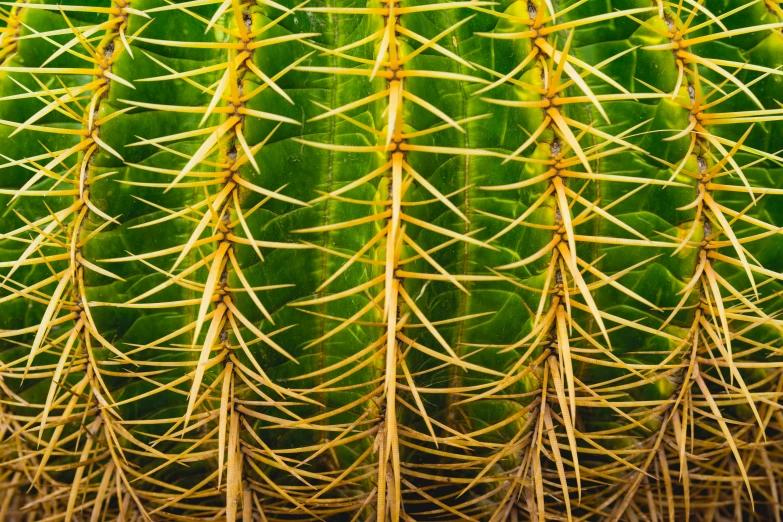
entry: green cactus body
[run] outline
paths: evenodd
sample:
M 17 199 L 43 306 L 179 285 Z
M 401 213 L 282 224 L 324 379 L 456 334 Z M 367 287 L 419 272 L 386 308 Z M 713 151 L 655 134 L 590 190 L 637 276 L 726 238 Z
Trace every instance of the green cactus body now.
M 19 0 L 0 5 L 0 291 L 0 521 L 249 521 L 780 520 L 781 373 L 782 184 L 783 12 L 773 0 L 481 1 L 321 2 L 219 0 L 111 2 Z

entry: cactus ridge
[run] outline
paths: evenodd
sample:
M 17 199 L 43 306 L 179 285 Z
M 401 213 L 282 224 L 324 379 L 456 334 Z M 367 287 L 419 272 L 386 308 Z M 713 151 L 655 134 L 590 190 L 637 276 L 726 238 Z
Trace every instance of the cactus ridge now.
M 0 521 L 504 521 L 781 520 L 783 350 L 783 204 L 783 10 L 775 0 L 176 0 L 20 0 L 0 2 L 0 343 Z

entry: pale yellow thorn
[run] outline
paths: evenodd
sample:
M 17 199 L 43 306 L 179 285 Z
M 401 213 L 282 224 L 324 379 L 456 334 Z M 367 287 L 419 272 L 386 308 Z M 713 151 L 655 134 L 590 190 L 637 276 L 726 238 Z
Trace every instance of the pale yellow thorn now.
M 188 275 L 194 272 L 207 263 L 217 254 L 213 252 L 204 258 L 196 262 L 182 271 L 153 288 L 125 302 L 125 304 L 130 305 L 142 300 L 161 291 L 171 285 L 177 283 Z
M 228 251 L 228 256 L 231 262 L 233 269 L 233 273 L 237 276 L 248 295 L 259 310 L 273 326 L 274 325 L 274 321 L 268 311 L 263 305 L 247 280 L 234 254 L 233 249 Z
M 733 361 L 733 357 L 730 355 L 726 345 L 720 341 L 720 337 L 703 315 L 699 315 L 699 323 L 708 334 L 725 360 L 725 366 L 729 367 L 731 378 L 731 382 L 736 379 L 740 388 L 740 392 L 744 397 L 748 406 L 750 407 L 761 430 L 761 434 L 766 441 L 765 425 L 760 416 L 751 393 L 747 387 L 739 370 L 739 366 Z
M 129 81 L 122 78 L 108 70 L 104 70 L 102 74 L 105 77 L 109 79 L 117 82 L 131 89 L 136 90 L 135 86 Z
M 169 3 L 169 4 L 147 9 L 143 12 L 146 14 L 174 10 L 183 10 L 187 8 L 221 3 L 224 0 L 189 0 L 179 3 Z
M 540 126 L 535 130 L 523 144 L 518 147 L 511 155 L 504 159 L 503 164 L 507 163 L 509 161 L 518 156 L 526 149 L 532 144 L 535 143 L 538 138 L 549 126 L 552 121 L 551 116 L 547 115 Z
M 389 94 L 389 89 L 370 95 L 362 99 L 349 103 L 337 108 L 328 111 L 324 113 L 309 119 L 310 122 L 330 117 L 337 114 L 362 106 L 387 97 Z
M 89 85 L 75 88 L 73 94 L 70 91 L 51 102 L 30 117 L 23 123 L 17 125 L 15 130 L 9 135 L 9 138 L 26 129 L 31 129 L 34 123 L 53 111 L 58 109 L 62 106 L 67 108 L 67 103 L 75 96 L 87 91 L 95 85 L 90 84 Z
M 343 113 L 340 113 L 336 115 L 342 119 L 369 133 L 381 137 L 385 136 L 382 131 L 378 130 L 373 127 L 362 122 Z M 314 104 L 320 108 L 328 111 L 329 107 L 319 102 L 312 100 Z M 323 192 L 317 191 L 321 193 Z
M 717 73 L 733 83 L 749 97 L 759 108 L 763 110 L 764 106 L 748 87 L 732 73 L 726 70 L 709 58 L 703 58 L 697 55 L 681 50 L 677 52 L 681 57 L 687 61 L 701 65 Z
M 35 484 L 42 473 L 51 456 L 66 425 L 64 422 L 56 426 L 47 446 L 44 451 L 34 475 L 31 481 L 32 484 Z M 89 381 L 89 377 L 85 374 L 81 381 L 71 388 L 72 396 L 65 408 L 63 410 L 61 416 L 65 418 L 69 417 L 72 413 L 81 395 Z
M 561 59 L 560 59 L 549 83 L 546 97 L 550 99 L 554 97 L 560 84 L 560 80 L 564 69 L 567 64 L 567 59 L 574 33 L 574 29 L 572 28 L 568 35 L 566 42 L 561 53 Z M 545 30 L 548 28 L 543 28 L 540 32 Z
M 252 59 L 246 59 L 245 64 L 249 70 L 258 76 L 262 81 L 276 92 L 281 96 L 287 101 L 292 104 L 294 103 L 288 94 L 281 88 L 259 68 L 253 63 Z
M 318 248 L 314 245 L 305 243 L 279 242 L 266 241 L 256 240 L 240 237 L 230 233 L 225 238 L 236 243 L 251 245 L 255 245 L 263 248 L 286 249 L 305 249 Z
M 462 25 L 473 19 L 476 15 L 471 15 L 460 20 L 434 37 L 429 39 L 401 25 L 396 26 L 396 30 L 400 35 L 408 37 L 421 43 L 422 45 L 405 56 L 400 61 L 400 65 L 403 65 L 428 49 L 432 48 L 448 58 L 470 69 L 475 69 L 475 66 L 468 62 L 457 54 L 438 44 L 437 42 Z
M 402 133 L 401 139 L 406 140 L 431 134 L 450 128 L 451 126 L 447 124 L 444 124 L 422 130 L 408 133 Z M 472 116 L 455 120 L 459 124 L 472 122 L 492 117 L 492 114 L 481 114 L 483 115 Z
M 350 50 L 354 48 L 360 47 L 377 39 L 382 37 L 387 32 L 385 27 L 361 39 L 337 48 L 323 52 L 320 56 L 328 56 L 334 54 L 338 54 Z
M 401 219 L 412 224 L 439 234 L 459 240 L 477 246 L 495 251 L 497 251 L 497 248 L 486 243 L 475 239 L 467 235 L 458 233 L 418 219 L 402 213 Z
M 200 129 L 172 134 L 168 136 L 162 136 L 158 138 L 145 139 L 139 136 L 135 136 L 140 140 L 134 143 L 130 143 L 125 147 L 140 147 L 146 145 L 151 145 L 183 158 L 191 158 L 188 155 L 170 148 L 159 145 L 168 141 L 175 141 L 192 138 L 213 132 L 221 125 L 216 125 L 205 129 Z M 209 165 L 209 162 L 204 162 Z
M 319 298 L 288 303 L 287 306 L 310 306 L 338 300 L 364 291 L 384 281 L 385 275 L 382 274 L 368 281 L 344 291 Z
M 483 190 L 492 191 L 511 190 L 515 190 L 539 183 L 555 176 L 558 172 L 554 169 L 551 169 L 544 173 L 512 184 L 491 186 L 480 186 L 479 189 Z
M 531 61 L 537 57 L 539 52 L 538 47 L 534 47 L 530 53 L 513 69 L 508 73 L 489 85 L 485 86 L 474 93 L 474 95 L 479 95 L 489 91 L 504 83 L 524 70 L 524 69 Z
M 400 361 L 400 365 L 411 392 L 412 395 L 422 417 L 436 447 L 438 447 L 438 439 L 435 434 L 431 421 L 426 411 L 425 405 L 422 401 L 417 388 L 414 382 L 411 374 L 403 357 Z
M 402 82 L 398 80 L 390 81 L 389 88 L 389 101 L 387 109 L 387 126 L 386 145 L 389 146 L 395 134 L 397 126 L 401 117 L 402 95 Z
M 491 243 L 495 241 L 523 222 L 536 210 L 540 207 L 543 202 L 550 196 L 554 190 L 554 187 L 550 185 L 538 199 L 523 212 L 520 216 L 513 220 L 509 220 L 510 224 L 487 241 L 487 243 Z
M 220 326 L 224 321 L 224 317 L 226 313 L 226 304 L 220 303 L 212 320 L 202 347 L 193 377 L 193 383 L 190 391 L 188 395 L 188 406 L 184 417 L 183 426 L 186 427 L 189 422 L 194 409 L 202 381 L 213 345 L 218 338 Z M 196 321 L 196 328 L 199 328 L 203 317 Z M 194 343 L 198 338 L 194 335 Z
M 292 70 L 296 69 L 299 64 L 309 59 L 316 51 L 312 51 L 303 55 L 270 78 L 272 81 L 276 81 Z M 261 85 L 248 94 L 244 94 L 241 98 L 242 103 L 251 99 L 259 93 L 266 89 L 270 85 L 266 84 Z
M 234 190 L 232 194 L 234 205 L 240 225 L 248 239 L 251 239 L 250 244 L 260 261 L 264 262 L 264 258 L 259 247 L 255 242 L 241 207 L 241 203 L 239 200 L 239 196 L 238 191 Z
M 260 174 L 260 169 L 254 155 L 247 142 L 242 132 L 242 124 L 240 123 L 236 125 L 234 131 L 236 136 L 245 155 L 248 159 L 256 172 Z
M 60 225 L 60 221 L 56 218 L 51 222 L 41 231 L 34 223 L 27 223 L 26 228 L 32 229 L 38 234 L 32 240 L 27 248 L 15 260 L 3 263 L 0 263 L 0 267 L 11 267 L 11 269 L 3 278 L 3 284 L 9 280 L 19 267 L 25 265 L 34 252 L 38 251 L 40 247 L 44 244 L 44 240 L 52 238 L 53 231 Z M 17 214 L 18 217 L 22 217 L 21 214 Z
M 531 263 L 541 258 L 551 251 L 553 251 L 562 240 L 561 236 L 558 234 L 551 239 L 549 243 L 533 254 L 518 261 L 500 266 L 494 268 L 497 270 L 511 270 Z
M 420 184 L 425 188 L 438 200 L 460 217 L 464 222 L 469 223 L 470 221 L 459 208 L 458 208 L 423 176 L 413 169 L 407 162 L 403 161 L 402 164 L 402 168 L 407 172 Z
M 176 186 L 178 182 L 206 158 L 213 147 L 217 144 L 218 140 L 236 124 L 241 119 L 237 116 L 232 116 L 222 124 L 213 129 L 208 129 L 213 131 L 203 143 L 181 171 L 169 185 L 165 192 Z M 150 143 L 156 140 L 145 140 L 145 142 L 139 142 L 140 145 Z M 157 141 L 168 141 L 168 136 L 166 139 L 158 138 Z M 199 132 L 200 135 L 206 132 Z
M 130 45 L 126 37 L 124 27 L 120 27 L 119 34 L 121 42 L 124 48 L 132 59 L 135 59 Z
M 372 299 L 362 308 L 352 316 L 341 323 L 336 327 L 318 338 L 312 341 L 305 346 L 305 350 L 312 347 L 333 336 L 357 321 L 375 307 L 380 300 L 385 296 L 385 290 L 379 293 L 376 297 Z
M 580 259 L 577 259 L 578 264 L 586 269 L 586 270 L 599 278 L 601 282 L 588 285 L 588 289 L 595 289 L 608 284 L 636 300 L 646 305 L 655 310 L 660 311 L 660 308 L 640 295 L 617 282 L 618 278 L 636 268 L 645 264 L 651 260 L 661 256 L 659 255 L 636 264 L 631 267 L 611 276 L 607 275 Z
M 566 193 L 581 204 L 586 206 L 594 213 L 606 219 L 621 228 L 645 241 L 648 239 L 645 236 L 629 225 L 607 212 L 596 204 L 590 202 L 561 183 Z
M 568 522 L 572 521 L 570 494 L 565 472 L 563 460 L 560 453 L 559 443 L 555 431 L 548 405 L 543 405 L 543 415 L 552 453 L 553 460 L 555 463 L 566 508 L 566 518 Z M 576 459 L 576 451 L 572 446 L 571 450 L 573 455 L 575 469 L 577 469 L 577 477 L 579 476 L 578 469 L 578 462 Z M 569 442 L 572 440 L 570 436 Z
M 291 41 L 301 41 L 308 38 L 320 36 L 320 33 L 298 33 L 294 34 L 289 34 L 281 36 L 254 41 L 247 45 L 247 49 L 251 51 L 262 47 L 274 45 Z
M 695 117 L 691 117 L 688 125 L 681 131 L 669 137 L 663 139 L 663 141 L 675 141 L 686 136 L 688 136 L 698 123 Z
M 97 260 L 100 262 L 125 262 L 129 261 L 149 259 L 163 256 L 178 252 L 184 249 L 185 245 L 181 245 L 165 249 L 144 254 L 134 255 L 130 255 L 125 257 L 104 259 Z M 220 233 L 206 238 L 202 239 L 194 243 L 193 246 L 196 247 L 214 242 L 221 237 Z
M 315 519 L 323 520 L 293 497 L 276 482 L 271 479 L 257 466 L 253 459 L 248 459 L 247 462 L 253 469 L 270 487 L 273 490 L 283 498 Z
M 399 293 L 411 310 L 438 342 L 453 359 L 458 359 L 458 357 L 451 347 L 442 336 L 435 328 L 429 320 L 418 307 L 413 299 L 412 300 L 403 287 L 399 287 Z
M 370 81 L 374 78 L 381 65 L 386 54 L 389 49 L 390 45 L 396 25 L 396 16 L 391 14 L 391 9 L 389 9 L 389 14 L 384 32 L 370 76 Z
M 571 257 L 571 262 L 572 266 L 576 266 L 576 243 L 574 237 L 574 228 L 572 222 L 571 211 L 566 196 L 564 185 L 560 176 L 553 177 L 553 185 L 555 189 L 555 193 L 558 206 L 560 210 L 560 215 L 565 231 Z
M 125 282 L 125 279 L 113 273 L 98 266 L 83 258 L 81 255 L 77 254 L 76 259 L 78 262 L 91 270 L 96 272 L 109 278 Z
M 294 119 L 272 113 L 250 109 L 246 107 L 238 107 L 237 112 L 242 115 L 249 116 L 261 119 L 286 123 L 297 125 L 301 125 L 301 123 Z
M 359 225 L 388 218 L 393 214 L 391 209 L 380 213 L 343 222 L 319 226 L 310 228 L 294 230 L 293 233 L 318 233 L 354 227 Z
M 199 223 L 194 229 L 191 235 L 171 269 L 172 273 L 176 269 L 193 247 L 202 233 L 210 223 L 212 219 L 211 213 L 205 213 Z M 214 200 L 214 206 L 220 208 L 225 200 L 227 199 L 236 186 L 234 183 L 227 183 Z M 207 205 L 212 204 L 207 201 Z
M 207 112 L 210 108 L 199 106 L 166 105 L 123 99 L 118 99 L 120 102 L 131 105 L 134 107 L 139 107 L 168 112 L 186 113 L 195 114 L 201 114 Z M 234 111 L 229 107 L 219 107 L 214 110 L 215 113 L 228 114 Z
M 41 440 L 48 416 L 52 406 L 57 388 L 62 386 L 66 383 L 61 382 L 61 377 L 71 350 L 79 334 L 82 330 L 83 323 L 80 320 L 74 327 L 71 332 L 62 351 L 59 361 L 54 371 L 44 407 L 41 414 L 41 423 L 38 436 L 38 445 L 40 446 Z
M 92 140 L 99 146 L 124 163 L 124 158 L 114 149 L 100 139 L 97 132 L 93 132 L 91 136 Z
M 232 384 L 233 364 L 229 362 L 224 370 L 221 391 L 221 395 L 219 421 L 218 434 L 219 439 L 218 448 L 218 490 L 220 488 L 224 463 L 226 442 L 226 428 L 228 416 L 229 396 L 231 392 Z
M 574 382 L 573 365 L 571 357 L 571 350 L 569 340 L 565 313 L 562 305 L 558 305 L 556 309 L 556 330 L 560 359 L 565 371 L 568 394 L 571 416 L 574 420 L 576 417 L 576 398 Z
M 566 399 L 556 357 L 553 355 L 547 359 L 550 374 L 554 383 L 557 396 L 569 443 L 580 500 L 581 502 L 581 485 L 580 470 L 578 460 L 578 447 L 574 435 L 574 427 L 573 420 L 569 411 L 570 410 Z
M 547 113 L 552 119 L 565 140 L 580 160 L 582 164 L 585 168 L 588 174 L 593 174 L 593 173 L 588 160 L 576 137 L 571 130 L 563 117 L 557 109 L 551 108 L 546 111 Z
M 539 37 L 534 41 L 544 52 L 553 57 L 558 64 L 562 60 L 569 61 L 573 61 L 589 71 L 605 80 L 608 78 L 610 83 L 616 84 L 616 82 L 599 71 L 585 63 L 563 54 L 556 50 L 548 43 L 544 39 Z M 610 121 L 599 101 L 596 99 L 594 94 L 582 77 L 573 67 L 570 63 L 565 63 L 564 70 L 569 77 L 582 91 L 589 98 L 606 122 Z M 621 86 L 617 86 L 623 93 L 628 91 Z
M 296 364 L 300 363 L 284 349 L 272 340 L 270 336 L 262 332 L 237 309 L 230 299 L 226 298 L 224 301 L 228 307 L 230 314 L 237 318 L 249 330 L 261 340 L 285 357 Z
M 438 108 L 421 98 L 408 91 L 402 90 L 402 97 L 410 100 L 433 114 L 445 122 L 461 132 L 465 134 L 465 131 L 458 123 Z
M 715 203 L 711 195 L 705 192 L 703 199 L 720 224 L 723 232 L 729 239 L 736 252 L 750 282 L 755 295 L 758 299 L 758 292 L 755 281 L 744 251 L 737 238 L 733 230 L 718 206 Z
M 156 39 L 141 37 L 136 37 L 135 39 L 141 42 L 164 46 L 179 48 L 204 49 L 217 49 L 236 50 L 240 51 L 244 50 L 244 44 L 240 42 L 212 42 L 206 41 L 202 42 L 190 41 L 179 41 Z
M 633 15 L 657 10 L 657 7 L 645 7 L 625 10 L 618 10 L 613 12 L 596 15 L 591 17 L 577 18 L 571 21 L 544 27 L 539 30 L 539 34 L 544 35 L 555 33 L 565 29 L 574 28 L 581 26 L 625 16 Z
M 229 71 L 231 69 L 233 62 L 229 61 L 225 66 L 226 70 L 223 75 L 208 106 L 207 107 L 199 123 L 199 128 L 203 125 L 216 108 L 218 103 L 222 100 L 224 94 L 227 90 L 230 76 Z M 202 110 L 200 106 L 198 110 Z
M 392 162 L 390 161 L 375 170 L 328 194 L 322 196 L 310 201 L 311 205 L 328 199 L 328 196 L 336 196 L 351 190 L 354 188 L 358 187 L 387 172 L 392 167 Z
M 450 282 L 467 295 L 470 295 L 470 292 L 451 274 L 439 264 L 423 249 L 417 244 L 410 237 L 403 233 L 403 241 L 412 247 L 414 251 L 424 259 Z
M 596 173 L 590 174 L 565 170 L 561 170 L 558 174 L 562 177 L 608 181 L 617 182 L 623 182 L 644 184 L 655 185 L 668 186 L 693 189 L 693 187 L 687 184 L 659 179 L 653 179 L 628 176 Z
M 557 246 L 578 288 L 580 293 L 586 304 L 596 321 L 607 343 L 607 347 L 611 348 L 611 344 L 607 330 L 602 319 L 602 314 L 597 307 L 583 278 L 576 264 L 572 261 L 572 257 L 566 245 L 560 242 Z
M 136 80 L 138 82 L 157 82 L 178 79 L 186 80 L 190 77 L 225 69 L 228 67 L 228 63 L 225 62 L 208 66 L 197 69 L 180 72 L 167 68 L 167 70 L 174 71 L 169 74 L 155 77 L 144 78 Z M 205 88 L 197 84 L 194 85 L 200 90 L 204 91 Z M 163 66 L 162 62 L 158 64 Z
M 39 324 L 35 328 L 36 335 L 31 346 L 30 353 L 25 370 L 25 375 L 30 368 L 34 358 L 52 324 L 55 313 L 62 305 L 61 297 L 70 283 L 73 275 L 71 271 L 67 271 L 60 279 L 57 286 L 53 292 L 51 298 Z
M 740 469 L 741 474 L 748 491 L 752 507 L 754 504 L 752 488 L 749 481 L 744 464 L 740 455 L 733 435 L 721 413 L 719 408 L 700 374 L 699 366 L 696 365 L 693 372 L 693 378 L 697 384 L 708 404 L 715 420 L 717 421 Z
M 196 324 L 193 335 L 193 340 L 191 348 L 197 343 L 200 331 L 212 299 L 213 295 L 217 289 L 218 281 L 227 257 L 227 252 L 230 246 L 229 242 L 221 242 L 212 260 L 212 265 L 210 268 L 199 308 Z
M 350 256 L 349 260 L 337 270 L 317 288 L 317 291 L 321 291 L 338 277 L 355 262 L 360 259 L 364 253 L 368 251 L 371 247 L 385 236 L 389 228 L 387 223 L 380 231 L 352 256 Z
M 127 107 L 123 109 L 117 110 L 106 116 L 94 122 L 95 127 L 99 127 L 104 124 L 111 120 L 128 112 L 134 109 L 134 107 Z

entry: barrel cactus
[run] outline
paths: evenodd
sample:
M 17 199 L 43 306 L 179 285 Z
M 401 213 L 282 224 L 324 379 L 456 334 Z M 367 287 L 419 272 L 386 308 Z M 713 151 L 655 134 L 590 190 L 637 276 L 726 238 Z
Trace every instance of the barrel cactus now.
M 783 11 L 776 0 L 65 0 L 15 0 L 0 3 L 0 521 L 545 521 L 781 521 L 783 364 L 783 203 Z

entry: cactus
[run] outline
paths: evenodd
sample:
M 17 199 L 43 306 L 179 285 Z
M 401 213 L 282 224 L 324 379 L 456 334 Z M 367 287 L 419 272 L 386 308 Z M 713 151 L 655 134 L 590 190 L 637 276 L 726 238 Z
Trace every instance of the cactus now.
M 358 0 L 109 0 L 0 1 L 0 412 L 0 521 L 290 521 L 781 520 L 783 340 L 783 204 L 783 11 L 775 0 Z

